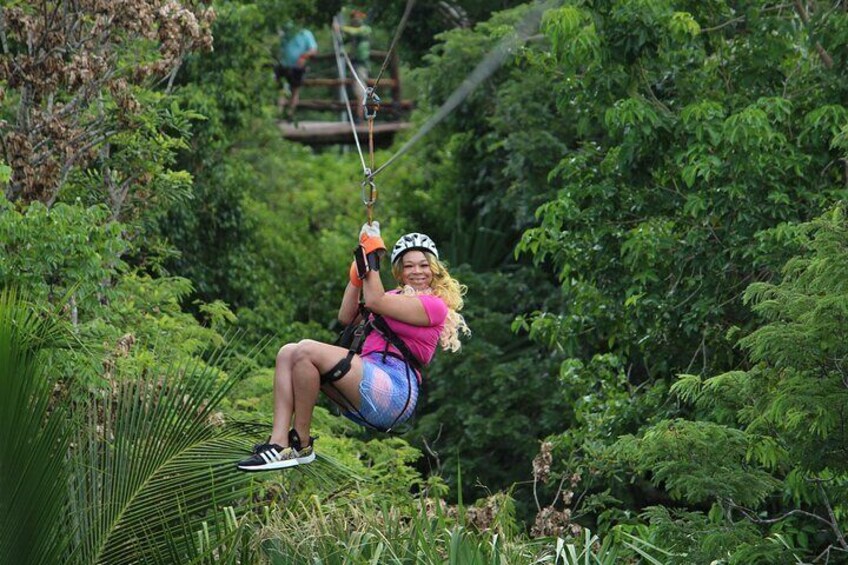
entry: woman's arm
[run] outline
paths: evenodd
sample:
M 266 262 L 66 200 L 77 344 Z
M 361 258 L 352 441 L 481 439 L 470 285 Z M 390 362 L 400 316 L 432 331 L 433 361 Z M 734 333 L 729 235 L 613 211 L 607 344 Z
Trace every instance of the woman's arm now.
M 430 326 L 431 322 L 419 297 L 394 294 L 386 294 L 378 272 L 370 271 L 364 280 L 363 289 L 365 300 L 365 306 L 373 313 L 392 318 L 405 323 L 418 326 Z
M 343 325 L 348 325 L 354 321 L 359 313 L 359 309 L 360 289 L 349 282 L 345 290 L 338 315 L 338 319 Z

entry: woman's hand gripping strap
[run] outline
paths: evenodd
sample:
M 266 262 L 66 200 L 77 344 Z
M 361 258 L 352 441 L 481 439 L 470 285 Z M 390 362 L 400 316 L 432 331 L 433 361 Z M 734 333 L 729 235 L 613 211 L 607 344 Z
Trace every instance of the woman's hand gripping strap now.
M 380 260 L 387 250 L 381 237 L 379 222 L 375 222 L 363 224 L 360 233 L 359 241 L 360 243 L 354 251 L 354 264 L 357 270 L 357 275 L 360 280 L 364 279 L 369 271 L 380 271 Z

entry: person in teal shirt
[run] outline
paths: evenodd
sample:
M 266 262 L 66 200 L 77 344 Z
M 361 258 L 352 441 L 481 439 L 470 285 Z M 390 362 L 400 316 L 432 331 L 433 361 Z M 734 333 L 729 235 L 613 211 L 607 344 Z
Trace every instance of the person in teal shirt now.
M 275 65 L 275 76 L 282 89 L 282 79 L 285 78 L 289 85 L 291 92 L 291 96 L 288 102 L 289 112 L 289 117 L 293 119 L 299 100 L 299 94 L 307 69 L 307 62 L 318 53 L 317 43 L 312 32 L 304 28 L 299 28 L 289 22 L 284 29 L 281 35 L 277 65 Z M 278 101 L 278 108 L 284 113 L 287 102 L 285 97 L 281 96 Z

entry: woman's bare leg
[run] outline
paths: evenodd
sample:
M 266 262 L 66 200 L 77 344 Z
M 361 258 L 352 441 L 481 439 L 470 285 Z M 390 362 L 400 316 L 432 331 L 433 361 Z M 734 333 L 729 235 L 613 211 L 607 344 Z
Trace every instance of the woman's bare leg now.
M 321 387 L 320 376 L 333 368 L 348 352 L 343 348 L 311 340 L 304 340 L 299 342 L 293 352 L 291 363 L 291 380 L 294 402 L 294 427 L 298 434 L 304 441 L 308 441 L 313 411 Z M 357 409 L 360 403 L 359 385 L 362 378 L 362 364 L 359 356 L 354 356 L 351 362 L 351 369 L 345 376 L 335 382 L 334 385 Z
M 288 447 L 288 431 L 291 425 L 291 421 L 294 408 L 294 395 L 292 383 L 292 360 L 298 344 L 286 344 L 279 351 L 276 358 L 274 385 L 274 414 L 272 431 L 270 443 Z

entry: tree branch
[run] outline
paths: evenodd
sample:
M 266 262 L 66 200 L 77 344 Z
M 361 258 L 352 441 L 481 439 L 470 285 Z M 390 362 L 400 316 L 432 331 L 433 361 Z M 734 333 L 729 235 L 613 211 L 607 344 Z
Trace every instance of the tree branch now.
M 75 152 L 73 156 L 64 163 L 60 174 L 59 181 L 50 196 L 46 204 L 48 208 L 52 206 L 58 196 L 60 189 L 64 184 L 73 166 L 75 165 L 78 155 L 82 155 L 97 144 L 107 140 L 108 138 L 117 133 L 117 131 L 107 131 L 102 134 L 90 140 L 80 149 Z M 86 138 L 83 135 L 81 139 Z
M 820 492 L 830 519 L 830 525 L 842 548 L 848 550 L 848 542 L 846 542 L 845 536 L 839 528 L 838 523 L 828 497 L 821 482 L 818 483 Z
M 174 67 L 169 75 L 165 92 L 166 94 L 170 94 L 172 90 L 173 84 L 179 70 L 182 64 L 182 57 L 179 57 L 174 63 Z
M 832 69 L 833 65 L 833 59 L 824 48 L 819 41 L 816 41 L 815 48 L 824 66 L 828 69 Z M 805 26 L 810 27 L 810 19 L 807 11 L 801 0 L 794 0 L 795 9 Z
M 727 504 L 734 509 L 738 510 L 749 520 L 756 524 L 763 525 L 768 525 L 776 523 L 789 517 L 795 515 L 802 516 L 816 520 L 830 527 L 834 526 L 831 522 L 824 518 L 816 514 L 799 509 L 794 509 L 774 518 L 763 519 L 758 517 L 753 514 L 754 511 L 750 509 L 737 504 L 730 499 Z
M 0 17 L 0 46 L 2 46 L 3 53 L 9 54 L 8 42 L 6 32 L 5 17 Z
M 848 159 L 843 158 L 842 160 L 844 165 L 843 169 L 844 183 L 847 188 L 848 186 Z
M 822 558 L 826 558 L 825 563 L 829 563 L 830 554 L 833 550 L 844 553 L 847 551 L 831 544 L 815 558 L 813 559 L 813 563 L 819 562 Z
M 746 16 L 743 15 L 739 17 L 731 19 L 715 26 L 708 28 L 702 28 L 701 31 L 703 33 L 707 33 L 719 30 L 729 25 L 742 22 L 746 20 Z
M 129 175 L 117 188 L 117 197 L 113 199 L 114 206 L 112 210 L 112 220 L 118 221 L 120 213 L 129 192 L 131 185 L 140 177 L 137 175 Z

